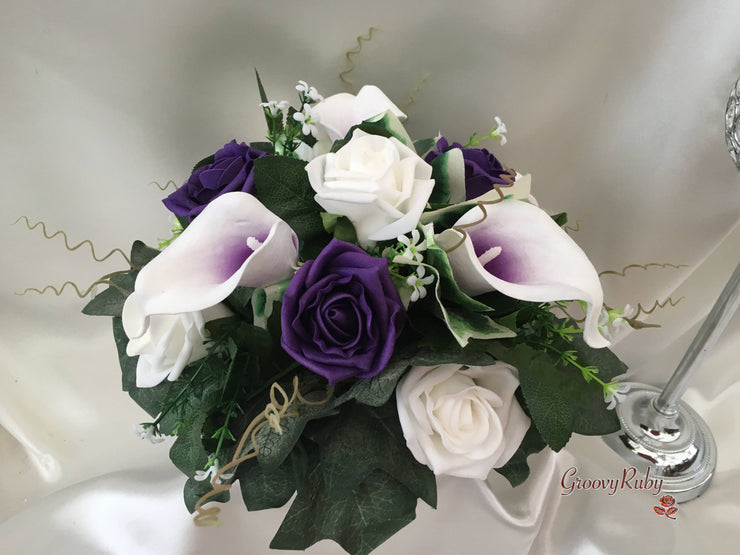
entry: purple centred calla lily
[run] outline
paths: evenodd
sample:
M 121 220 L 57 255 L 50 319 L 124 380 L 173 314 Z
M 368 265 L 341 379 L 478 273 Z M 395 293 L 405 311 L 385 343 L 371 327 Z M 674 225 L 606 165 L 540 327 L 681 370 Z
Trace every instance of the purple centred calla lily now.
M 370 256 L 356 245 L 334 239 L 315 260 L 309 260 L 297 271 L 283 297 L 281 318 L 282 326 L 282 347 L 296 360 L 311 370 L 325 377 L 331 385 L 352 377 L 366 378 L 377 375 L 384 369 L 393 353 L 396 337 L 401 328 L 405 315 L 403 304 L 388 271 L 387 260 Z
M 145 333 L 149 325 L 150 316 L 158 314 L 177 314 L 199 311 L 215 305 L 231 294 L 237 286 L 262 287 L 291 278 L 298 260 L 298 238 L 289 225 L 272 213 L 252 195 L 240 192 L 223 194 L 209 204 L 199 217 L 194 220 L 173 243 L 144 267 L 137 276 L 134 291 L 125 302 L 122 315 L 124 328 L 128 337 L 133 340 Z
M 254 161 L 268 153 L 250 147 L 244 143 L 238 143 L 233 140 L 215 153 L 213 162 L 202 166 L 196 169 L 184 185 L 163 200 L 166 207 L 177 216 L 191 220 L 201 213 L 207 204 L 217 197 L 225 193 L 238 191 L 248 193 L 252 193 L 254 186 L 253 167 Z
M 450 145 L 446 138 L 442 137 L 437 141 L 436 148 L 425 156 L 425 162 L 430 163 L 436 158 L 446 152 L 456 148 L 462 151 L 465 169 L 465 178 L 466 200 L 477 198 L 491 190 L 494 184 L 506 185 L 508 181 L 500 176 L 508 173 L 498 159 L 486 149 L 472 148 L 466 148 L 459 143 L 455 142 Z
M 536 302 L 547 302 L 563 300 L 583 300 L 588 306 L 584 328 L 584 339 L 591 347 L 598 348 L 608 346 L 609 342 L 598 332 L 598 322 L 603 300 L 603 293 L 597 272 L 584 252 L 552 219 L 546 212 L 529 203 L 512 199 L 507 199 L 496 203 L 480 203 L 463 215 L 453 227 L 435 236 L 436 243 L 447 252 L 456 282 L 463 291 L 472 297 L 495 289 L 512 298 Z

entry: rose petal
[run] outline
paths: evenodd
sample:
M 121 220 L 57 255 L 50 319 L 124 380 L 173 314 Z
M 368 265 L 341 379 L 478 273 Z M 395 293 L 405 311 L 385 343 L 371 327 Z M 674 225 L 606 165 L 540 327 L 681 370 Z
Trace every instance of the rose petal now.
M 598 332 L 598 320 L 603 301 L 603 293 L 597 272 L 583 251 L 544 211 L 528 203 L 516 200 L 507 199 L 497 203 L 478 205 L 463 215 L 453 228 L 436 236 L 437 243 L 447 251 L 456 281 L 462 290 L 472 297 L 495 289 L 510 297 L 528 301 L 543 302 L 563 300 L 582 300 L 588 304 L 584 329 L 584 338 L 589 345 L 596 348 L 608 346 L 609 342 Z
M 331 96 L 316 104 L 312 108 L 312 112 L 318 115 L 318 125 L 328 133 L 329 138 L 333 141 L 344 138 L 350 128 L 372 117 L 385 112 L 389 110 L 401 120 L 406 119 L 406 115 L 376 86 L 367 85 L 362 87 L 356 96 L 348 93 L 341 93 Z

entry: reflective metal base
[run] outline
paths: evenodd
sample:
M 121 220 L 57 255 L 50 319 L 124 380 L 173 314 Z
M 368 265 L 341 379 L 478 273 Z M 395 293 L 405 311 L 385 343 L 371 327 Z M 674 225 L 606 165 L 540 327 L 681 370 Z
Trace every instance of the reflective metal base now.
M 686 502 L 699 496 L 708 488 L 716 467 L 717 453 L 715 441 L 706 423 L 696 412 L 682 401 L 674 407 L 678 410 L 672 415 L 665 415 L 655 408 L 654 403 L 662 391 L 647 385 L 635 385 L 616 409 L 622 427 L 620 431 L 604 437 L 605 442 L 632 466 L 639 470 L 651 466 L 651 476 L 663 479 L 662 492 L 669 493 L 679 502 Z

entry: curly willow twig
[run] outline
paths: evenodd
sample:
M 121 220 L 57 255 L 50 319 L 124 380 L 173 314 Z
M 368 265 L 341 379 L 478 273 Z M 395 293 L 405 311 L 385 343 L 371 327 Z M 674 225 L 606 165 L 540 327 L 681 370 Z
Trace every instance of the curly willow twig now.
M 153 181 L 148 184 L 151 185 L 156 185 L 160 190 L 161 191 L 166 191 L 170 185 L 177 191 L 178 187 L 176 183 L 172 180 L 168 180 L 166 184 L 164 186 L 160 185 L 157 181 Z
M 563 226 L 563 230 L 569 231 L 576 232 L 580 231 L 580 222 L 581 221 L 577 220 L 576 221 L 575 227 L 567 225 Z
M 23 219 L 27 228 L 32 231 L 37 227 L 41 226 L 43 235 L 47 239 L 52 239 L 58 235 L 62 235 L 63 236 L 66 249 L 71 252 L 76 250 L 85 244 L 89 245 L 93 259 L 98 262 L 102 262 L 106 260 L 115 253 L 119 253 L 130 266 L 133 266 L 128 256 L 119 248 L 114 248 L 107 254 L 101 258 L 98 257 L 95 251 L 94 245 L 90 239 L 86 239 L 74 246 L 70 246 L 68 236 L 63 230 L 59 230 L 49 236 L 45 223 L 46 222 L 40 221 L 32 225 L 27 216 L 20 216 L 12 225 L 16 224 Z
M 97 285 L 107 284 L 117 289 L 127 297 L 131 292 L 121 287 L 108 279 L 114 276 L 131 272 L 128 270 L 124 270 L 122 271 L 118 271 L 107 274 L 94 282 L 83 292 L 81 292 L 79 287 L 75 282 L 69 281 L 64 282 L 59 289 L 52 285 L 46 285 L 41 291 L 37 288 L 27 288 L 21 293 L 15 293 L 16 295 L 21 296 L 31 292 L 35 292 L 43 295 L 47 290 L 52 290 L 56 296 L 60 296 L 68 285 L 72 287 L 80 298 L 85 298 L 91 291 Z
M 674 301 L 671 296 L 661 303 L 657 299 L 653 305 L 650 309 L 646 309 L 638 302 L 637 310 L 636 314 L 631 319 L 635 319 L 642 313 L 648 315 L 655 311 L 655 310 L 659 308 L 663 308 L 669 303 L 671 307 L 675 307 L 679 303 L 686 298 L 683 296 Z
M 640 268 L 646 270 L 650 267 L 655 267 L 681 269 L 679 268 L 690 267 L 689 265 L 681 264 L 676 265 L 671 263 L 661 263 L 651 262 L 643 265 L 641 264 L 630 264 L 626 266 L 620 271 L 609 270 L 603 271 L 598 274 L 600 276 L 604 275 L 609 274 L 617 275 L 621 277 L 625 277 L 626 271 L 632 268 Z
M 425 73 L 420 80 L 417 85 L 413 88 L 409 94 L 408 101 L 401 107 L 405 110 L 409 107 L 414 104 L 416 99 L 414 95 L 420 92 L 425 84 L 432 75 L 429 73 Z
M 362 35 L 358 35 L 356 38 L 357 44 L 353 49 L 349 50 L 345 53 L 345 57 L 350 65 L 350 67 L 339 74 L 339 79 L 348 86 L 354 90 L 354 85 L 349 81 L 346 78 L 356 67 L 353 57 L 359 54 L 362 50 L 363 46 L 362 42 L 369 42 L 372 38 L 373 32 L 380 30 L 376 27 L 372 26 L 368 29 L 366 36 Z
M 251 422 L 242 435 L 231 461 L 218 470 L 211 479 L 212 490 L 200 497 L 196 503 L 195 510 L 194 523 L 199 526 L 213 526 L 218 524 L 218 515 L 221 510 L 217 507 L 203 508 L 203 504 L 216 495 L 231 488 L 231 483 L 224 484 L 220 483 L 221 476 L 229 470 L 236 468 L 239 464 L 257 456 L 260 451 L 255 437 L 259 431 L 266 426 L 272 426 L 278 433 L 282 434 L 279 422 L 283 419 L 298 416 L 297 410 L 287 411 L 298 401 L 306 405 L 321 405 L 327 403 L 333 395 L 333 387 L 329 390 L 325 399 L 315 402 L 308 401 L 300 393 L 298 385 L 298 379 L 296 375 L 292 380 L 293 394 L 289 398 L 286 392 L 277 382 L 273 383 L 270 389 L 270 401 L 263 412 L 257 415 Z M 244 450 L 248 439 L 251 445 L 245 454 L 241 454 Z M 277 393 L 281 396 L 282 402 L 277 399 Z

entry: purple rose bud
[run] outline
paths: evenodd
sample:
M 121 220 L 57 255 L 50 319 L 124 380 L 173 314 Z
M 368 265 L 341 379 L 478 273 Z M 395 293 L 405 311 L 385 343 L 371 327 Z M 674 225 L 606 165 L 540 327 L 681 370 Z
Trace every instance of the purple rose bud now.
M 464 148 L 461 144 L 456 142 L 450 145 L 443 136 L 438 141 L 435 149 L 428 153 L 425 158 L 426 163 L 431 163 L 435 158 L 452 149 L 457 148 L 462 150 L 465 168 L 466 200 L 474 199 L 486 193 L 492 189 L 494 184 L 506 184 L 510 182 L 500 176 L 508 173 L 499 160 L 486 149 L 470 148 Z
M 254 186 L 253 168 L 255 160 L 268 153 L 251 148 L 244 143 L 238 143 L 234 139 L 214 154 L 214 162 L 202 166 L 196 169 L 185 184 L 162 201 L 168 209 L 176 215 L 182 218 L 187 217 L 190 221 L 198 215 L 211 200 L 225 193 L 241 191 L 247 193 L 252 193 Z
M 393 353 L 396 337 L 402 326 L 405 315 L 403 304 L 390 276 L 386 259 L 372 257 L 355 245 L 334 239 L 316 258 L 303 264 L 292 279 L 283 297 L 281 318 L 282 328 L 282 346 L 294 359 L 309 369 L 327 378 L 331 385 L 352 377 L 368 378 L 379 374 L 386 366 Z

